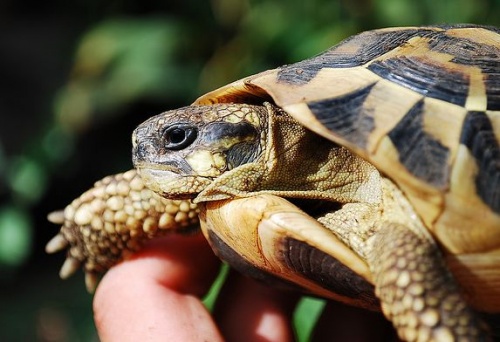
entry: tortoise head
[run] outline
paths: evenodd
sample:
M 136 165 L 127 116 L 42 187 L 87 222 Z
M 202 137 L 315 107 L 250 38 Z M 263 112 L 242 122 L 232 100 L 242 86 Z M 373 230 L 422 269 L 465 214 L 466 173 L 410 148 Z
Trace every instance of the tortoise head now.
M 219 104 L 207 106 L 190 106 L 166 112 L 149 119 L 136 128 L 133 134 L 133 162 L 148 187 L 163 196 L 173 198 L 193 198 L 224 173 L 244 164 L 253 162 L 259 158 L 262 153 L 262 144 L 265 140 L 266 107 L 240 104 Z

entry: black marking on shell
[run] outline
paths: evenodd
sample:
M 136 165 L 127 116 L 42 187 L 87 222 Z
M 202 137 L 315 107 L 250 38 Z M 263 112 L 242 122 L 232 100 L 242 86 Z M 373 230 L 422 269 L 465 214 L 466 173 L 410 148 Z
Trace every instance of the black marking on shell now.
M 495 73 L 491 73 L 485 76 L 485 83 L 487 99 L 487 109 L 494 111 L 500 111 L 500 55 L 496 65 L 498 68 Z
M 460 143 L 466 146 L 476 161 L 478 169 L 478 173 L 475 180 L 478 195 L 495 213 L 500 213 L 500 147 L 495 135 L 491 121 L 484 112 L 472 111 L 467 113 L 463 125 Z
M 282 255 L 284 261 L 288 267 L 294 271 L 299 273 L 326 289 L 343 297 L 363 302 L 363 306 L 374 309 L 379 308 L 379 302 L 374 293 L 374 286 L 352 270 L 332 256 L 302 241 L 291 238 L 287 238 L 283 240 Z
M 394 128 L 390 131 L 388 135 L 398 152 L 400 161 L 412 175 L 442 190 L 447 187 L 449 179 L 449 167 L 448 163 L 449 149 L 433 137 L 427 134 L 423 126 L 423 120 L 425 112 L 425 102 L 423 98 L 411 108 Z
M 348 68 L 362 65 L 374 59 L 399 46 L 411 38 L 426 31 L 421 29 L 405 29 L 407 30 L 391 31 L 387 32 L 379 31 L 368 31 L 346 39 L 337 45 L 314 57 L 297 63 L 282 67 L 278 72 L 277 81 L 284 83 L 296 85 L 301 85 L 306 84 L 315 77 L 320 70 L 324 68 Z
M 491 45 L 485 44 L 461 37 L 454 37 L 448 36 L 442 33 L 438 34 L 436 33 L 430 37 L 429 46 L 432 50 L 451 55 L 452 57 L 451 61 L 455 63 L 470 66 L 477 66 L 485 72 L 488 73 L 489 71 L 498 70 L 498 60 L 500 57 L 500 52 L 499 48 Z
M 452 37 L 442 34 L 435 33 L 429 41 L 429 47 L 434 50 L 449 54 L 454 56 L 451 61 L 458 64 L 475 67 L 481 69 L 486 88 L 487 100 L 487 110 L 500 110 L 500 49 L 498 45 L 496 46 L 485 44 L 465 38 L 459 37 Z M 500 31 L 490 30 L 498 33 Z
M 392 58 L 374 62 L 369 65 L 368 69 L 383 78 L 403 86 L 426 96 L 446 101 L 457 105 L 464 106 L 469 92 L 469 77 L 465 74 L 438 67 L 437 65 L 420 57 L 410 56 L 399 56 Z
M 370 109 L 364 106 L 365 101 L 376 82 L 364 88 L 340 97 L 309 102 L 308 107 L 315 116 L 326 128 L 350 142 L 361 148 L 366 148 L 367 140 L 374 127 L 374 120 L 370 113 Z

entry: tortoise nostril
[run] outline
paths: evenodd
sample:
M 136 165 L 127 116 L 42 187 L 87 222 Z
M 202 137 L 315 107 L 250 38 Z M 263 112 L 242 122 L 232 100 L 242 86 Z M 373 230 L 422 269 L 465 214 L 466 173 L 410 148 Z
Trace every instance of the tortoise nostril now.
M 133 159 L 134 163 L 138 161 L 146 161 L 151 155 L 151 148 L 150 144 L 144 143 L 145 142 L 137 143 L 137 141 L 133 149 Z

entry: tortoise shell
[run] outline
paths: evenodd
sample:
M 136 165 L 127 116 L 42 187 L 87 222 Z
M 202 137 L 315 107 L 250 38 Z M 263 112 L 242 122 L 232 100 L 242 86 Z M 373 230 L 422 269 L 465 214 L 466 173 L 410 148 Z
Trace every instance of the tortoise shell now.
M 347 39 L 328 50 L 312 58 L 242 79 L 200 97 L 194 104 L 237 102 L 260 102 L 264 99 L 278 105 L 311 130 L 348 148 L 371 163 L 395 182 L 403 191 L 426 226 L 443 248 L 447 264 L 477 306 L 486 311 L 497 311 L 500 300 L 500 277 L 498 270 L 500 259 L 500 32 L 498 28 L 473 25 L 391 28 L 365 32 Z
M 427 226 L 450 253 L 457 254 L 500 252 L 500 30 L 492 27 L 469 25 L 380 29 L 359 34 L 310 59 L 245 78 L 202 96 L 194 103 L 203 104 L 226 102 L 252 102 L 264 98 L 280 106 L 308 128 L 350 149 L 370 162 L 395 181 L 405 193 Z

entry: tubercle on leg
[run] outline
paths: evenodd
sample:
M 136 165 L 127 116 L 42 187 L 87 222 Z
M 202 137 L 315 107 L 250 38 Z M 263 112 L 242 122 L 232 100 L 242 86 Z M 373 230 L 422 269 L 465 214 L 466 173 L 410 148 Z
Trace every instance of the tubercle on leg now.
M 79 269 L 82 264 L 86 275 L 86 287 L 92 293 L 97 283 L 97 277 L 108 269 L 134 252 L 140 249 L 144 241 L 168 233 L 187 233 L 199 227 L 198 212 L 198 207 L 189 200 L 173 200 L 165 199 L 146 188 L 140 177 L 134 169 L 123 173 L 109 176 L 95 183 L 93 187 L 76 199 L 63 210 L 51 213 L 48 217 L 49 221 L 61 225 L 60 231 L 46 246 L 46 251 L 51 254 L 61 250 L 67 249 L 67 256 L 60 272 L 61 279 L 67 278 Z
M 409 341 L 489 341 L 488 332 L 476 313 L 471 309 L 462 295 L 458 284 L 447 267 L 438 246 L 401 224 L 387 223 L 373 238 L 368 259 L 374 277 L 377 295 L 381 300 L 383 312 L 393 323 L 401 339 Z

